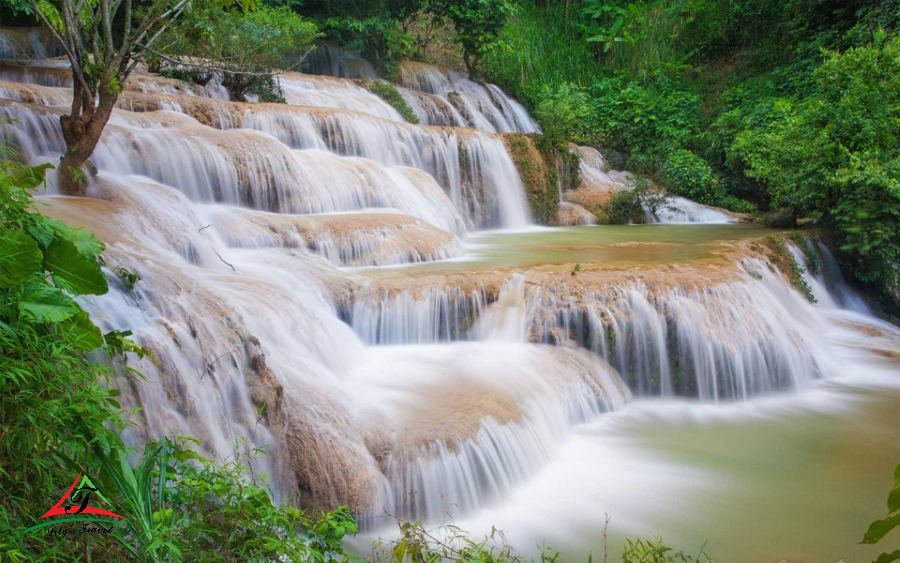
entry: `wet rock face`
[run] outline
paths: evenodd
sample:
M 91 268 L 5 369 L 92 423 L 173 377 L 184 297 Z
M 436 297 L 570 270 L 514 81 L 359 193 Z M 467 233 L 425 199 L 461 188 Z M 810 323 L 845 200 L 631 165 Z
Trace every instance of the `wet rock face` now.
M 561 202 L 558 207 L 554 225 L 564 226 L 595 225 L 597 221 L 596 215 L 585 208 L 577 204 L 568 202 Z
M 797 228 L 797 221 L 796 214 L 791 208 L 783 208 L 766 216 L 764 222 L 767 227 L 774 228 Z

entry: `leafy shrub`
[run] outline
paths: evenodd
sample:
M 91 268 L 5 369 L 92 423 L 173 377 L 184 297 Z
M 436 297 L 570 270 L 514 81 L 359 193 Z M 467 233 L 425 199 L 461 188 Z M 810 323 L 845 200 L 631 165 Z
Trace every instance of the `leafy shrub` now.
M 655 215 L 660 209 L 668 204 L 670 200 L 662 190 L 648 179 L 640 177 L 632 177 L 625 188 L 614 193 L 611 200 L 606 209 L 606 218 L 609 223 L 619 225 L 631 223 L 643 223 L 647 221 L 648 215 Z
M 889 307 L 900 307 L 900 149 L 900 138 L 896 134 L 900 118 L 900 38 L 890 42 L 830 54 L 814 74 L 816 91 L 806 100 L 778 99 L 771 102 L 772 111 L 768 121 L 739 132 L 728 150 L 730 158 L 745 163 L 747 176 L 764 183 L 775 207 L 793 207 L 799 214 L 820 213 L 823 221 L 835 234 L 844 262 L 856 279 L 885 294 Z
M 480 63 L 485 55 L 504 46 L 499 36 L 500 31 L 506 23 L 508 19 L 516 10 L 515 5 L 509 0 L 445 0 L 433 3 L 434 8 L 442 10 L 453 24 L 456 32 L 456 41 L 463 47 L 463 60 L 470 75 L 477 76 Z
M 594 104 L 587 92 L 582 88 L 570 83 L 563 83 L 555 88 L 546 85 L 542 88 L 533 114 L 541 124 L 544 133 L 555 145 L 564 145 L 569 141 L 579 144 L 594 144 L 598 142 L 594 125 Z
M 386 101 L 394 107 L 404 118 L 408 123 L 417 124 L 420 122 L 419 118 L 400 93 L 393 85 L 387 82 L 372 82 L 370 83 L 365 83 L 366 88 Z
M 706 161 L 688 150 L 680 149 L 670 154 L 665 164 L 663 178 L 667 188 L 674 193 L 698 202 L 710 205 L 718 205 L 722 199 L 724 195 L 719 181 Z
M 215 462 L 199 456 L 189 446 L 200 446 L 200 441 L 190 438 L 165 439 L 148 442 L 137 465 L 133 469 L 128 462 L 128 451 L 123 448 L 94 448 L 92 454 L 100 463 L 98 482 L 104 491 L 114 491 L 109 497 L 115 512 L 128 515 L 125 523 L 128 533 L 111 535 L 112 539 L 135 560 L 156 563 L 186 561 L 307 561 L 338 562 L 346 560 L 341 542 L 346 535 L 357 534 L 358 527 L 346 508 L 342 507 L 313 519 L 293 506 L 275 507 L 270 498 L 270 491 L 256 483 L 248 467 L 261 449 L 240 450 L 240 444 L 235 444 L 236 453 L 232 458 Z
M 657 172 L 670 153 L 689 144 L 699 132 L 699 98 L 695 95 L 675 87 L 666 79 L 660 77 L 654 85 L 646 86 L 634 81 L 627 81 L 617 78 L 602 79 L 591 88 L 597 112 L 596 121 L 599 129 L 614 147 L 631 153 L 629 167 L 638 172 L 651 174 Z

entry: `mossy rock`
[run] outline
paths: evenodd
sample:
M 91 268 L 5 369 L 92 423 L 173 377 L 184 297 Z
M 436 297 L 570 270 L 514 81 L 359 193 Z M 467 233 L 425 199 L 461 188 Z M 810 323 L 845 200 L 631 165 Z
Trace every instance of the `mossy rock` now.
M 538 223 L 546 225 L 555 225 L 557 220 L 557 212 L 559 201 L 558 177 L 554 166 L 549 165 L 535 143 L 535 135 L 519 134 L 504 134 L 503 138 L 508 151 L 516 166 L 524 185 L 533 217 Z

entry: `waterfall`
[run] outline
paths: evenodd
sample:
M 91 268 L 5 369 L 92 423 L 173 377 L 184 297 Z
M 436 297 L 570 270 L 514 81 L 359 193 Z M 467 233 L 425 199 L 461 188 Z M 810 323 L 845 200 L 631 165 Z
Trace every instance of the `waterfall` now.
M 833 341 L 852 332 L 862 350 L 889 346 L 891 330 L 864 316 L 870 309 L 843 281 L 833 257 L 821 243 L 790 247 L 818 304 L 810 303 L 753 242 L 726 234 L 743 226 L 627 227 L 653 240 L 607 240 L 605 247 L 691 257 L 618 266 L 585 250 L 582 235 L 613 228 L 534 229 L 507 252 L 528 254 L 526 259 L 481 253 L 485 240 L 510 233 L 471 234 L 476 230 L 526 228 L 532 221 L 522 181 L 498 131 L 538 131 L 525 109 L 498 89 L 425 64 L 403 63 L 399 90 L 424 123 L 414 126 L 360 83 L 332 76 L 375 78 L 373 69 L 351 55 L 323 45 L 311 59 L 310 70 L 333 77 L 289 73 L 281 78 L 289 104 L 233 103 L 215 83 L 203 88 L 139 72 L 128 81 L 92 159 L 98 170 L 83 198 L 56 196 L 53 182 L 37 197 L 42 213 L 96 233 L 108 245 L 104 257 L 111 292 L 81 301 L 103 330 L 130 330 L 156 361 L 128 356 L 128 364 L 146 375 L 138 380 L 121 368 L 117 382 L 125 408 L 140 407 L 128 444 L 177 432 L 200 437 L 209 456 L 227 457 L 240 440 L 267 451 L 254 468 L 272 475 L 277 500 L 321 509 L 348 503 L 358 515 L 375 515 L 386 509 L 407 518 L 441 519 L 447 504 L 468 515 L 503 504 L 557 459 L 561 445 L 602 414 L 644 397 L 684 397 L 707 403 L 733 403 L 771 394 L 804 393 L 840 369 Z M 4 66 L 0 74 L 0 116 L 17 120 L 0 126 L 0 140 L 15 145 L 26 163 L 56 162 L 65 149 L 58 118 L 68 110 L 70 75 L 63 62 L 34 60 Z M 583 192 L 606 195 L 627 185 L 628 173 L 609 171 L 598 151 L 578 146 Z M 656 240 L 646 233 L 697 228 L 714 248 L 704 260 L 691 258 L 695 241 Z M 660 219 L 722 221 L 722 214 L 678 199 L 681 211 Z M 28 53 L 2 33 L 1 47 L 18 56 Z M 140 277 L 133 287 L 122 280 L 123 268 Z
M 224 134 L 189 119 L 175 123 L 171 116 L 145 117 L 129 112 L 115 112 L 111 123 L 123 125 L 106 131 L 94 159 L 102 168 L 107 164 L 116 172 L 141 174 L 185 189 L 192 198 L 233 203 L 246 202 L 258 208 L 300 212 L 325 212 L 376 207 L 391 207 L 410 212 L 417 205 L 423 219 L 452 232 L 460 233 L 459 213 L 468 227 L 520 227 L 531 223 L 520 177 L 500 138 L 477 132 L 462 134 L 425 130 L 355 115 L 287 112 L 279 116 L 266 110 L 241 116 L 240 125 L 269 132 L 277 138 L 240 129 Z M 62 151 L 61 131 L 40 133 Z M 12 116 L 26 113 L 21 105 L 7 104 L 5 114 Z M 456 211 L 449 211 L 436 181 L 446 190 Z M 403 197 L 383 187 L 395 184 L 406 187 Z M 311 184 L 311 178 L 321 178 L 323 174 L 332 176 L 327 185 Z M 340 155 L 361 157 L 344 159 L 312 149 L 325 149 Z M 24 138 L 37 134 L 26 126 L 26 131 L 12 136 Z M 428 174 L 405 171 L 400 167 L 414 167 Z M 182 149 L 171 153 L 172 143 L 177 143 Z M 38 154 L 23 150 L 28 159 Z M 300 201 L 298 193 L 310 196 Z M 145 158 L 129 155 L 135 151 Z
M 370 513 L 378 516 L 385 509 L 402 515 L 439 517 L 450 507 L 463 514 L 488 505 L 509 493 L 515 485 L 535 473 L 550 457 L 556 445 L 572 425 L 622 404 L 627 394 L 613 371 L 589 355 L 559 348 L 536 347 L 517 343 L 471 343 L 432 346 L 372 348 L 368 362 L 361 365 L 355 376 L 359 381 L 358 392 L 370 409 L 378 411 L 380 423 L 414 429 L 398 433 L 406 443 L 397 443 L 383 462 L 389 485 Z M 478 401 L 460 393 L 463 388 L 477 393 Z
M 405 61 L 397 71 L 400 83 L 407 88 L 420 91 L 438 98 L 455 109 L 453 124 L 457 124 L 457 115 L 472 127 L 486 131 L 531 133 L 540 131 L 538 127 L 521 104 L 510 98 L 497 86 L 479 84 L 456 72 L 448 71 L 432 65 L 409 61 Z M 428 123 L 434 122 L 435 116 L 444 114 L 444 111 L 433 112 L 426 110 L 418 116 Z M 413 107 L 419 106 L 420 111 L 425 109 L 418 103 L 412 103 Z M 408 95 L 404 97 L 409 103 L 413 97 Z M 441 101 L 434 104 L 444 105 Z
M 47 30 L 42 28 L 12 28 L 0 29 L 0 59 L 21 59 L 25 60 L 36 59 L 45 59 L 60 56 L 64 54 L 63 50 Z
M 487 297 L 483 286 L 469 293 L 459 288 L 429 288 L 416 295 L 406 290 L 392 296 L 383 291 L 363 297 L 356 295 L 349 309 L 344 312 L 343 317 L 363 341 L 368 344 L 422 344 L 463 340 L 467 338 L 469 325 L 478 317 L 485 307 Z
M 374 80 L 378 77 L 375 70 L 369 62 L 359 57 L 359 55 L 327 43 L 321 43 L 307 55 L 303 65 L 311 74 L 322 75 L 329 75 L 335 77 Z
M 681 197 L 672 197 L 664 206 L 655 213 L 647 212 L 652 222 L 665 223 L 723 223 L 733 220 L 729 215 L 720 210 L 694 202 Z
M 376 95 L 361 87 L 351 82 L 322 77 L 301 75 L 296 73 L 288 73 L 279 79 L 287 101 L 290 105 L 333 108 L 356 111 L 397 122 L 406 122 L 399 112 Z

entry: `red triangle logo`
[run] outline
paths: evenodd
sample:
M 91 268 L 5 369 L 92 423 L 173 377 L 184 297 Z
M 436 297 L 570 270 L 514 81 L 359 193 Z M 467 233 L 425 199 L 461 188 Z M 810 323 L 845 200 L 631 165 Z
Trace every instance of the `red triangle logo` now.
M 46 513 L 41 518 L 52 516 L 70 514 L 97 514 L 116 517 L 125 520 L 123 516 L 105 510 L 86 506 L 90 496 L 90 492 L 96 492 L 96 489 L 84 486 L 76 491 L 76 495 L 80 494 L 83 499 L 80 505 L 63 505 L 70 496 L 77 486 L 82 474 L 79 473 L 72 485 L 60 500 Z

